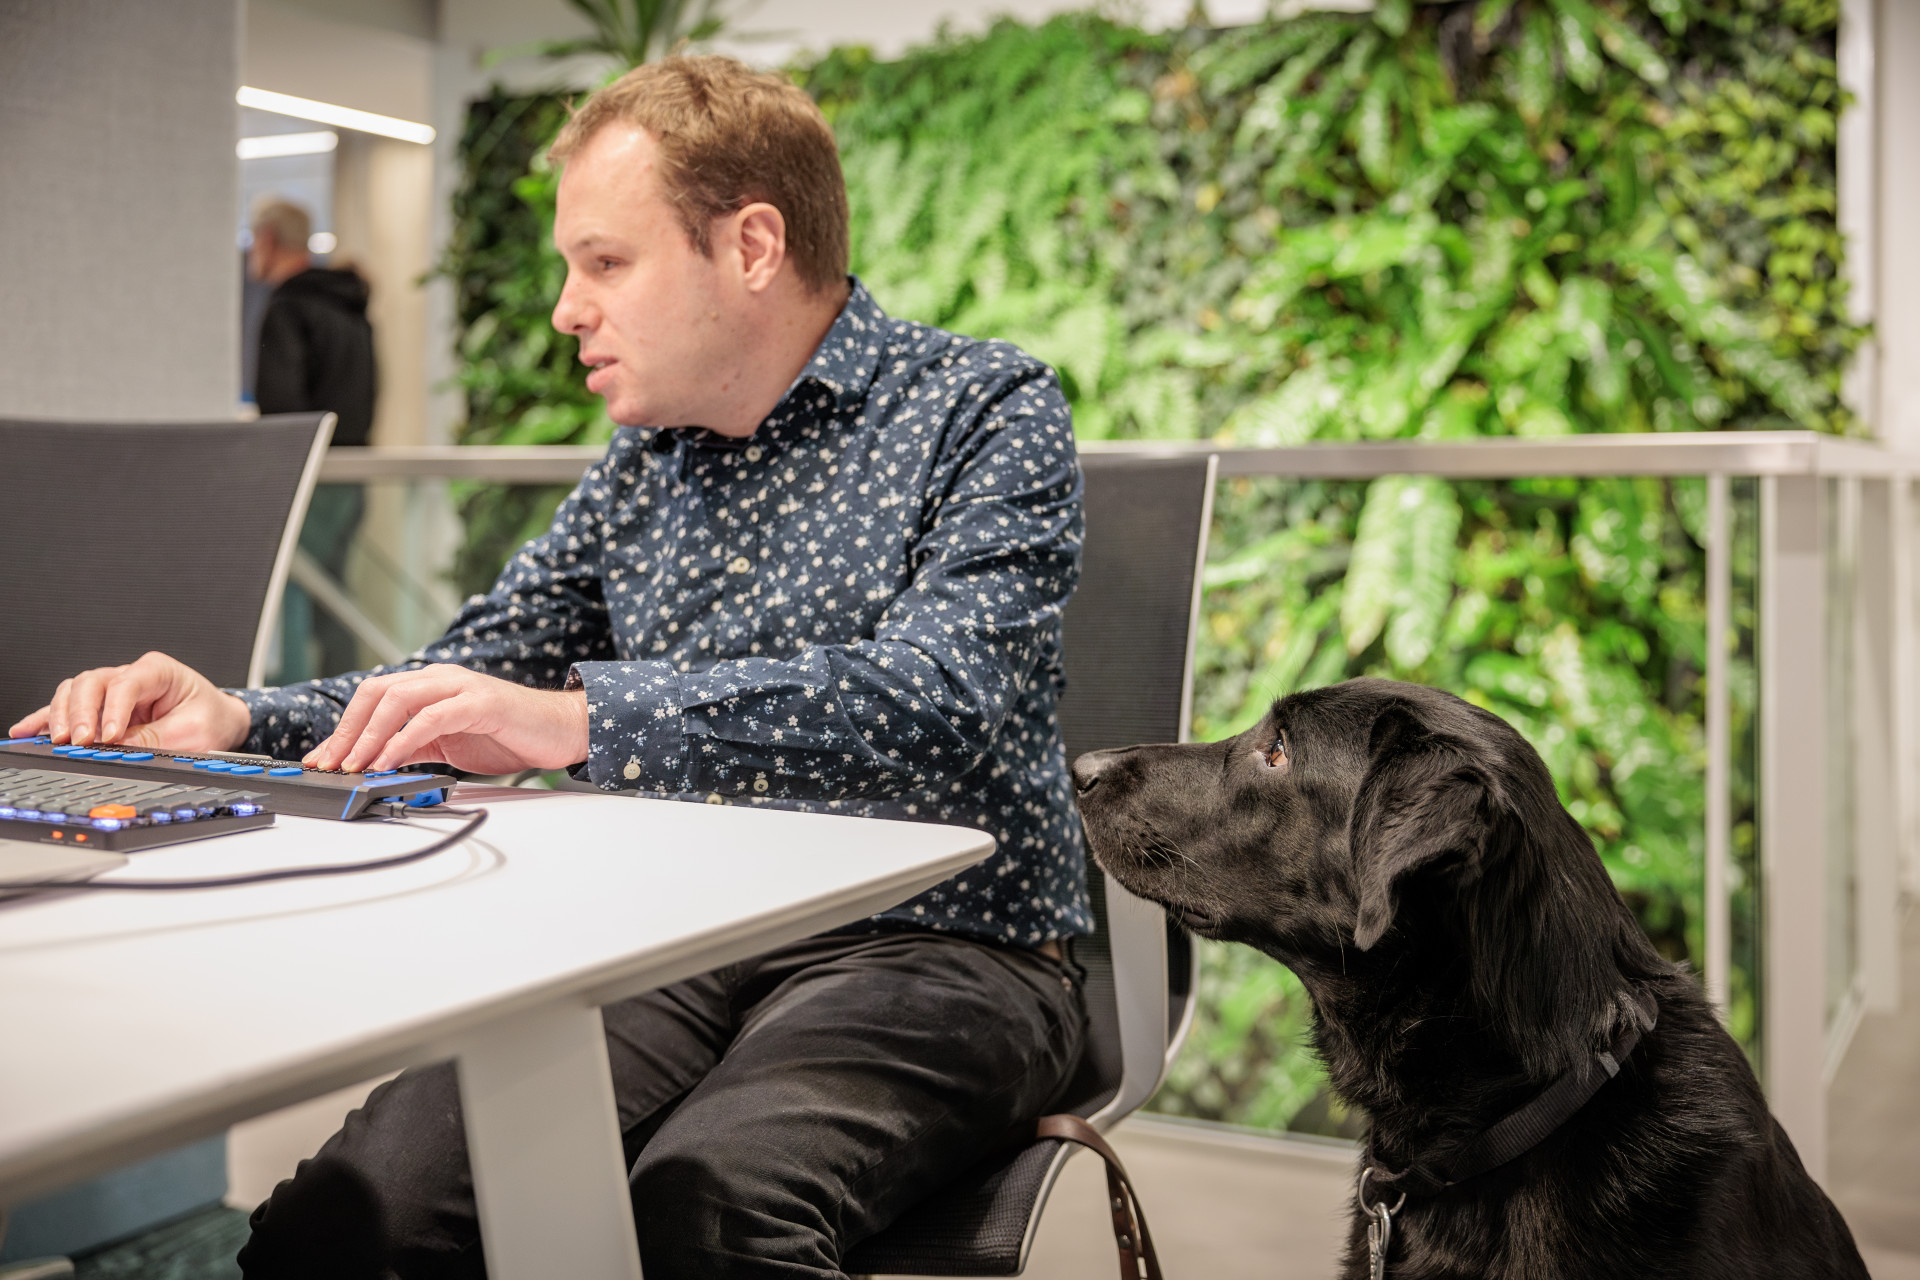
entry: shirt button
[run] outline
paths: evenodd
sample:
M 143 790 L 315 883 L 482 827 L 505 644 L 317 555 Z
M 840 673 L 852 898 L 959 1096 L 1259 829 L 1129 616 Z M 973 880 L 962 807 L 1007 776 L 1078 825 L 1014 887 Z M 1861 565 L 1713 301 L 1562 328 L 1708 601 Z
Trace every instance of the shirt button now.
M 751 567 L 750 561 L 744 556 L 737 556 L 729 562 L 727 568 L 730 573 L 741 574 L 748 572 Z
M 746 448 L 744 452 L 746 459 L 750 462 L 756 462 L 760 460 L 763 455 L 761 448 L 756 445 L 751 445 Z
M 754 780 L 752 789 L 756 792 L 767 792 L 769 784 L 764 777 L 759 777 Z

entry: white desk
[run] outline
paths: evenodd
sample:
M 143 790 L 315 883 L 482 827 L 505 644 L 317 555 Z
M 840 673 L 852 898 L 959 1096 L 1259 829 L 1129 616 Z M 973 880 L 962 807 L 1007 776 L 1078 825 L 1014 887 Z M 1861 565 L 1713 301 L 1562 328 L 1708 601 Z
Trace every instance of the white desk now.
M 472 840 L 419 863 L 374 873 L 187 893 L 69 894 L 0 903 L 0 1204 L 18 1201 L 259 1114 L 402 1066 L 457 1060 L 490 1273 L 497 1279 L 640 1276 L 598 1006 L 866 916 L 903 900 L 989 855 L 992 837 L 970 829 L 575 794 L 487 789 L 491 819 Z M 142 854 L 115 875 L 162 878 L 374 857 L 419 846 L 432 837 L 418 828 L 280 818 L 277 828 Z M 418 823 L 444 833 L 453 817 Z

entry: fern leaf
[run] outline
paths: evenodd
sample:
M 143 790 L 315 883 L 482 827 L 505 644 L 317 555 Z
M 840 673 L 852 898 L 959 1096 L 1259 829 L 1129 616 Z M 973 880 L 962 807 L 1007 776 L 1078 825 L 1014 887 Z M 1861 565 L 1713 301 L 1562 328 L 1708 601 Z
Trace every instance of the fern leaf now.
M 1340 619 L 1348 653 L 1356 656 L 1370 646 L 1383 630 L 1393 605 L 1406 554 L 1407 528 L 1405 506 L 1419 501 L 1419 491 L 1408 476 L 1387 476 L 1370 483 L 1363 506 L 1346 577 Z
M 1402 501 L 1404 532 L 1403 577 L 1396 593 L 1395 608 L 1384 637 L 1387 657 L 1401 671 L 1410 672 L 1421 666 L 1434 651 L 1453 598 L 1456 545 L 1463 513 L 1450 483 L 1434 477 L 1421 477 L 1409 484 L 1408 496 L 1417 495 L 1417 501 Z

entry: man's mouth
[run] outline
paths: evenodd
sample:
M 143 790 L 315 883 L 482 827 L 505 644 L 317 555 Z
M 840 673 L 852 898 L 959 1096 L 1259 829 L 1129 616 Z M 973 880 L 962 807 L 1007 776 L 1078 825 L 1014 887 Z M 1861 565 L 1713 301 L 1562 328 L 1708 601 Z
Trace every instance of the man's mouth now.
M 601 394 L 611 376 L 609 370 L 618 362 L 611 358 L 594 358 L 584 360 L 589 367 L 589 372 L 585 384 L 590 393 Z

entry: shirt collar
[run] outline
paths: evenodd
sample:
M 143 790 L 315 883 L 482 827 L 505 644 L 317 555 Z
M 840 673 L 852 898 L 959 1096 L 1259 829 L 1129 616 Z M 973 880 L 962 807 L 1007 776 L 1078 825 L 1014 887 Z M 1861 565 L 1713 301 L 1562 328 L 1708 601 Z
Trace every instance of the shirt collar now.
M 887 317 L 857 277 L 849 277 L 850 293 L 847 302 L 810 359 L 776 407 L 772 416 L 779 416 L 803 385 L 812 382 L 832 391 L 837 409 L 847 410 L 863 402 L 878 368 Z

